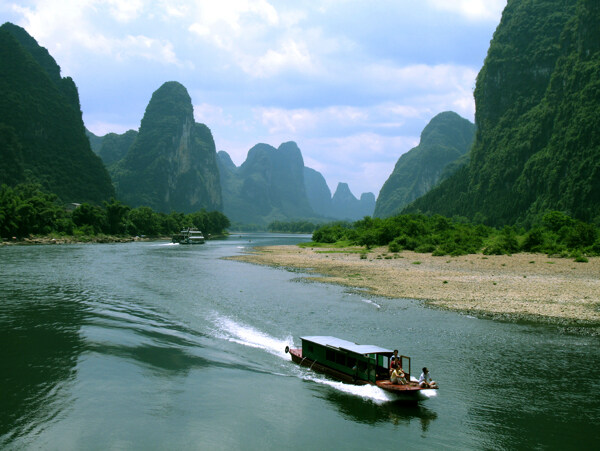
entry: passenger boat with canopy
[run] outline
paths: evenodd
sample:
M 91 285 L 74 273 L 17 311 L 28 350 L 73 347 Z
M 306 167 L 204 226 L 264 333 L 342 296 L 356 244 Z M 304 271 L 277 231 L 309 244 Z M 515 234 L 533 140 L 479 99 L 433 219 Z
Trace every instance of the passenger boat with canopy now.
M 390 379 L 393 351 L 378 346 L 368 345 L 362 345 L 330 336 L 308 336 L 300 337 L 303 347 L 295 349 L 285 348 L 285 352 L 290 354 L 293 362 L 316 371 L 322 372 L 342 381 L 359 385 L 374 385 L 388 392 L 397 394 L 400 398 L 408 400 L 417 400 L 425 398 L 420 393 L 424 390 L 437 389 L 437 386 L 429 388 L 421 387 L 416 380 L 411 380 L 411 360 L 409 356 L 398 355 L 398 359 L 405 374 L 406 384 L 393 383 Z
M 188 228 L 183 230 L 182 230 L 177 234 L 172 237 L 172 242 L 182 244 L 202 244 L 206 241 L 201 231 L 195 228 Z

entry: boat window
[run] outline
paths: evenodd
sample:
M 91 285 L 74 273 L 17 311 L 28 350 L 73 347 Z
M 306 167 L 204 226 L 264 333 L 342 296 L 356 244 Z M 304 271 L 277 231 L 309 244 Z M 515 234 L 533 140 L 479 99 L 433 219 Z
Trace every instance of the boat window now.
M 333 350 L 327 349 L 326 352 L 326 360 L 333 362 L 335 362 L 335 353 Z
M 341 365 L 345 365 L 346 363 L 346 359 L 345 355 L 341 354 L 337 354 L 336 357 L 336 363 L 337 363 Z
M 356 359 L 351 357 L 348 357 L 346 361 L 346 366 L 353 368 L 354 367 L 356 363 Z

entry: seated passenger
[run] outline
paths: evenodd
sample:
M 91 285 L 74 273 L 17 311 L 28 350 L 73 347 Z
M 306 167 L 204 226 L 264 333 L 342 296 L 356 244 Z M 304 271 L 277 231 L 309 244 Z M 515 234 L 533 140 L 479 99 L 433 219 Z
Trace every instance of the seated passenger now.
M 402 369 L 399 365 L 396 365 L 393 369 L 391 374 L 390 381 L 394 384 L 406 384 L 407 382 L 405 376 L 405 374 Z
M 419 386 L 423 388 L 438 388 L 437 383 L 431 379 L 428 369 L 425 366 L 421 375 L 418 382 L 419 382 Z

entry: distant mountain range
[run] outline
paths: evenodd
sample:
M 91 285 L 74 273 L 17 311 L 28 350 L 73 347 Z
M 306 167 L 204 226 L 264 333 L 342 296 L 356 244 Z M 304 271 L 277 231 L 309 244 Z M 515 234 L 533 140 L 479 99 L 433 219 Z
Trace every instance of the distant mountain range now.
M 153 94 L 138 130 L 100 137 L 85 131 L 74 81 L 60 76 L 60 69 L 52 57 L 23 29 L 7 22 L 0 29 L 0 183 L 11 185 L 26 182 L 38 183 L 67 202 L 88 202 L 97 204 L 114 196 L 132 206 L 147 205 L 158 211 L 192 212 L 202 209 L 223 211 L 234 223 L 265 225 L 272 221 L 357 219 L 374 214 L 381 217 L 410 212 L 461 216 L 494 226 L 536 224 L 545 212 L 557 209 L 583 221 L 600 222 L 600 5 L 597 0 L 509 0 L 476 83 L 474 95 L 476 104 L 475 126 L 451 111 L 436 115 L 424 129 L 418 146 L 401 156 L 377 198 L 370 192 L 356 198 L 345 183 L 339 183 L 333 197 L 321 173 L 304 166 L 302 154 L 295 142 L 282 143 L 278 149 L 263 143 L 251 148 L 243 164 L 237 167 L 226 152 L 217 152 L 209 127 L 194 122 L 192 102 L 186 88 L 178 82 L 166 82 Z
M 313 169 L 305 167 L 301 152 L 296 143 L 288 142 L 280 145 L 277 149 L 267 144 L 258 144 L 249 150 L 246 160 L 240 167 L 236 167 L 227 152 L 222 151 L 218 152 L 225 214 L 234 222 L 250 224 L 267 224 L 273 221 L 289 221 L 305 219 L 321 222 L 325 220 L 344 219 L 353 220 L 372 214 L 375 204 L 374 195 L 370 193 L 366 194 L 367 199 L 371 198 L 372 202 L 357 200 L 350 192 L 346 184 L 340 184 L 343 193 L 332 197 L 329 189 L 322 175 Z

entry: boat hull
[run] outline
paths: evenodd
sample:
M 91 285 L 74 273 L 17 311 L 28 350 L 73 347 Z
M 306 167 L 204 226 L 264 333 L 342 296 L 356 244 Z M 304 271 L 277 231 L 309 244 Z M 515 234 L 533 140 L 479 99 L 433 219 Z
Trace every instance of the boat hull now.
M 397 398 L 408 401 L 419 401 L 427 398 L 422 392 L 430 389 L 425 389 L 419 386 L 417 382 L 412 381 L 407 384 L 395 384 L 388 380 L 377 380 L 376 383 L 355 378 L 339 371 L 302 356 L 302 349 L 294 349 L 286 348 L 286 352 L 290 353 L 293 362 L 318 372 L 326 374 L 344 382 L 359 385 L 374 385 L 387 392 L 397 395 Z

